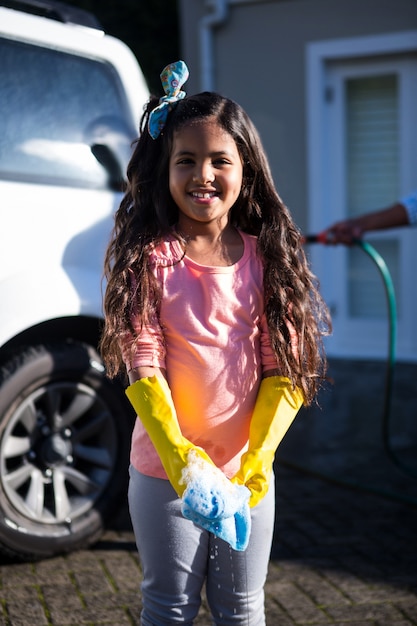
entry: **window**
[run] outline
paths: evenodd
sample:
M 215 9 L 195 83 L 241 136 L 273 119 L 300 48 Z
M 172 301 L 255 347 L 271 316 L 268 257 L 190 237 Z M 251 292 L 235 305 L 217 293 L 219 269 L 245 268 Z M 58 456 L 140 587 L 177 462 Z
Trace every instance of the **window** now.
M 129 129 L 122 99 L 116 78 L 111 67 L 103 63 L 54 50 L 3 39 L 0 43 L 0 176 L 4 179 L 97 188 L 105 188 L 107 183 L 107 174 L 92 154 L 90 146 L 105 131 L 129 135 L 129 144 L 133 135 Z
M 349 78 L 345 81 L 346 141 L 347 215 L 351 217 L 385 206 L 394 201 L 400 196 L 400 171 L 398 74 L 383 74 L 356 78 Z M 380 318 L 385 316 L 385 293 L 378 276 L 361 251 L 356 248 L 351 248 L 348 257 L 348 313 L 351 317 Z M 399 250 L 398 241 L 385 239 L 374 243 L 375 247 L 389 266 L 400 302 Z

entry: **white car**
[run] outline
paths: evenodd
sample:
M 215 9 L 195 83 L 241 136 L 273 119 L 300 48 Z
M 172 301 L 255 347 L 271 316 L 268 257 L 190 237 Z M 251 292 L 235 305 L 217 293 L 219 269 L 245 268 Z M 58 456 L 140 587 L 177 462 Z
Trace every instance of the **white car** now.
M 97 348 L 102 321 L 103 257 L 113 223 L 113 215 L 120 202 L 123 177 L 144 105 L 150 93 L 133 53 L 120 41 L 103 33 L 90 14 L 58 3 L 48 10 L 48 1 L 28 0 L 28 12 L 0 7 L 0 503 L 0 550 L 24 559 L 39 558 L 84 547 L 97 539 L 125 493 L 132 415 L 120 384 L 108 381 Z M 48 17 L 30 14 L 30 4 L 44 7 Z

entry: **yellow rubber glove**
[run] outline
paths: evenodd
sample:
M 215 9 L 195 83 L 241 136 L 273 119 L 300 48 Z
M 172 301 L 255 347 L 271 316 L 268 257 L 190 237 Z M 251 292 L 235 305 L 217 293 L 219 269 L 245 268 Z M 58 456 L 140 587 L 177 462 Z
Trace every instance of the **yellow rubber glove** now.
M 250 424 L 248 451 L 242 455 L 240 468 L 236 474 L 231 480 L 236 483 L 245 485 L 251 492 L 249 504 L 252 508 L 264 497 L 267 492 L 276 450 L 287 432 L 303 402 L 303 396 L 299 388 L 293 389 L 289 379 L 278 376 L 273 376 L 262 379 Z
M 212 466 L 214 465 L 210 458 L 204 450 L 194 445 L 182 435 L 178 422 L 176 412 L 169 387 L 165 379 L 153 376 L 148 378 L 144 378 L 136 381 L 126 389 L 126 394 L 133 407 L 144 426 L 160 458 L 169 479 L 177 494 L 181 497 L 187 485 L 182 482 L 182 471 L 187 465 L 188 452 L 195 450 L 198 455 Z

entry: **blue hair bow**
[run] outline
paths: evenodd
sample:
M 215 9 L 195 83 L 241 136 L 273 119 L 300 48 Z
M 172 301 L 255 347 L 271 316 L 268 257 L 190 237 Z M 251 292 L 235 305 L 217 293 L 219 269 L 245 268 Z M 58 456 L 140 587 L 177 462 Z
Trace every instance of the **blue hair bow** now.
M 164 128 L 169 110 L 172 105 L 184 98 L 186 93 L 180 89 L 187 80 L 189 76 L 189 72 L 186 64 L 181 60 L 167 65 L 160 74 L 162 85 L 166 95 L 160 98 L 159 105 L 149 114 L 148 131 L 152 139 L 156 139 Z

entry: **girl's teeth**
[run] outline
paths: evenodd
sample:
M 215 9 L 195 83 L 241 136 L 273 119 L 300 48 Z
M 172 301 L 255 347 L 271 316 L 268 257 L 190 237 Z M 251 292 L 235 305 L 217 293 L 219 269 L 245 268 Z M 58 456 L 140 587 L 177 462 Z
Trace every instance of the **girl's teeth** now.
M 200 198 L 208 199 L 212 197 L 215 194 L 213 193 L 193 193 L 194 196 Z

